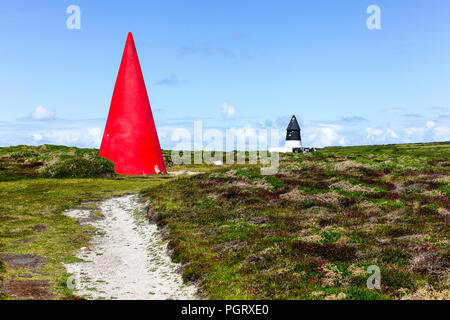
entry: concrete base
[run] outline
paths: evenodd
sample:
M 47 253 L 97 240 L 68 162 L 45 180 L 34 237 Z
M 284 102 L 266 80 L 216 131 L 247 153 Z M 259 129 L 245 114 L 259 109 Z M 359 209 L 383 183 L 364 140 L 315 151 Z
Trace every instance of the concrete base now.
M 302 148 L 304 147 L 296 148 L 289 148 L 283 147 L 285 148 L 271 148 L 267 151 L 271 152 L 288 153 L 306 153 L 315 152 L 316 150 L 316 148 Z
M 301 145 L 301 141 L 297 140 L 286 140 L 285 144 L 285 148 L 299 148 L 303 147 Z

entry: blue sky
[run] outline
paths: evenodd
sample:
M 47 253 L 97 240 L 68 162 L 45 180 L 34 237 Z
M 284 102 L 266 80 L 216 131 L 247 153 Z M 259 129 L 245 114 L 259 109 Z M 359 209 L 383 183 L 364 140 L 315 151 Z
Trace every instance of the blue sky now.
M 374 144 L 450 140 L 450 2 L 446 0 L 417 0 L 270 1 L 236 0 L 134 1 L 1 1 L 0 6 L 0 146 L 51 143 L 95 147 L 99 146 L 127 34 L 133 32 L 162 147 L 169 148 L 175 145 L 170 136 L 173 128 L 182 127 L 192 131 L 193 120 L 202 120 L 204 127 L 223 130 L 233 128 L 285 128 L 292 113 L 301 120 L 303 143 L 308 146 Z M 73 3 L 81 8 L 81 30 L 69 30 L 66 26 L 66 8 Z M 368 5 L 377 4 L 381 10 L 381 30 L 369 30 L 366 25 Z

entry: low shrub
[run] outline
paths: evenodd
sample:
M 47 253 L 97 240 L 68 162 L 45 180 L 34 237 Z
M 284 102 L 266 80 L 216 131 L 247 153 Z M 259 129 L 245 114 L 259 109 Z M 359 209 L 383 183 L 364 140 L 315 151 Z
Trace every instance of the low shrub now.
M 384 263 L 392 264 L 396 263 L 402 265 L 406 265 L 411 257 L 411 254 L 402 250 L 394 248 L 386 248 L 384 249 L 383 249 L 380 256 L 380 260 Z
M 201 203 L 197 205 L 197 207 L 204 208 L 213 208 L 218 206 L 218 203 L 214 200 L 208 197 L 205 198 L 201 200 L 203 201 Z
M 73 158 L 57 162 L 51 165 L 41 168 L 39 176 L 47 178 L 78 178 L 101 177 L 110 177 L 114 175 L 114 164 L 110 160 L 97 156 L 92 157 Z
M 322 238 L 321 242 L 324 243 L 334 243 L 338 241 L 342 236 L 342 234 L 336 231 L 325 231 L 320 234 L 320 235 Z
M 299 241 L 292 241 L 292 248 L 298 252 L 298 253 L 312 255 L 318 255 L 327 260 L 332 261 L 339 261 L 344 262 L 353 260 L 356 256 L 356 251 L 355 247 L 350 246 L 331 243 L 322 243 L 324 244 Z
M 261 171 L 260 173 L 260 168 L 255 166 L 255 167 L 242 168 L 238 168 L 236 172 L 236 176 L 239 178 L 243 178 L 243 177 L 247 178 L 251 180 L 258 179 L 262 178 Z
M 274 189 L 276 189 L 283 188 L 285 185 L 284 181 L 279 178 L 275 176 L 267 176 L 265 179 L 268 183 L 274 187 Z

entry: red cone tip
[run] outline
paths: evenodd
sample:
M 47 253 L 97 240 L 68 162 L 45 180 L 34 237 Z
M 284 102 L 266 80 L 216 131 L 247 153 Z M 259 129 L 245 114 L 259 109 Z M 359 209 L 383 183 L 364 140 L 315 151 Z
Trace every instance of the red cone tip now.
M 111 104 L 100 149 L 99 155 L 110 160 L 114 163 L 116 173 L 124 175 L 141 175 L 167 173 L 152 113 L 150 104 L 132 34 L 129 31 L 112 98 Z

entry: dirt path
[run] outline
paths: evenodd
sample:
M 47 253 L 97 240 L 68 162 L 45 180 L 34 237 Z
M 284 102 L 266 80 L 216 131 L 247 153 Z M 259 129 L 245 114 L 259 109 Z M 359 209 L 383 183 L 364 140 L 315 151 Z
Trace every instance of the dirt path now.
M 86 223 L 96 227 L 100 231 L 94 238 L 89 248 L 82 248 L 77 257 L 86 262 L 67 264 L 66 268 L 73 276 L 75 287 L 74 293 L 89 299 L 195 299 L 195 287 L 184 285 L 180 274 L 176 272 L 179 265 L 172 262 L 167 253 L 167 243 L 162 241 L 155 224 L 151 224 L 137 212 L 144 209 L 142 204 L 138 202 L 136 196 L 127 196 L 111 199 L 102 203 L 100 208 L 104 218 L 100 218 L 88 210 L 73 210 L 65 213 L 69 216 L 79 219 L 80 223 Z

